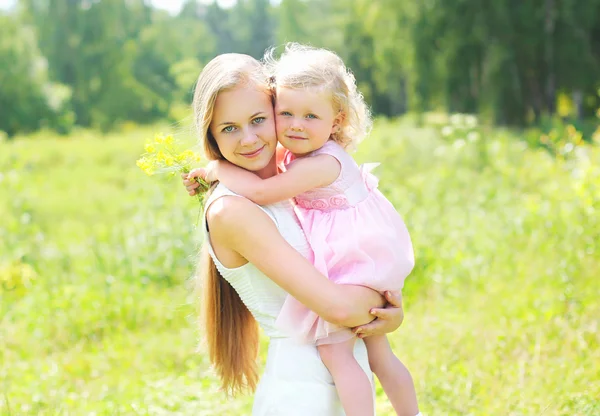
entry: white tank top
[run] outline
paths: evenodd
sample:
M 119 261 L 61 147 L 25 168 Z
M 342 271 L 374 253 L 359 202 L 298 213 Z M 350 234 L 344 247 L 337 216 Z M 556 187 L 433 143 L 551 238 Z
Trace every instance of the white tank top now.
M 245 305 L 253 315 L 267 336 L 274 338 L 287 337 L 281 331 L 276 328 L 275 321 L 285 300 L 287 293 L 253 265 L 249 262 L 237 268 L 228 268 L 222 265 L 216 256 L 210 243 L 208 230 L 205 237 L 205 242 L 208 246 L 209 252 L 221 276 L 227 280 L 236 291 Z M 307 240 L 295 215 L 291 202 L 285 201 L 260 207 L 274 222 L 284 239 L 303 256 L 308 257 L 310 250 Z M 212 203 L 217 199 L 224 196 L 230 196 L 243 197 L 226 188 L 223 184 L 219 184 L 205 203 L 205 213 Z M 205 218 L 202 229 L 207 230 Z

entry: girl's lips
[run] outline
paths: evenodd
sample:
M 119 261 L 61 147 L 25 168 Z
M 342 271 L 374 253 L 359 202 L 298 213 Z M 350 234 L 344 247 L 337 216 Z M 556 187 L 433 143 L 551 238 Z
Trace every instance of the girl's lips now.
M 239 154 L 247 158 L 253 158 L 257 156 L 261 153 L 265 146 L 263 144 L 263 146 L 256 150 L 252 152 L 246 153 L 241 153 Z
M 307 138 L 298 136 L 290 136 L 288 135 L 287 137 L 294 140 L 307 140 Z

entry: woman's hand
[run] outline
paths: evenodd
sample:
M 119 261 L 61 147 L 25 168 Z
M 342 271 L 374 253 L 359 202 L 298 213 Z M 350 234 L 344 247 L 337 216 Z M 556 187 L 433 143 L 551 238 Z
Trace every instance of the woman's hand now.
M 371 308 L 371 314 L 377 317 L 370 323 L 353 328 L 354 333 L 360 338 L 375 335 L 383 335 L 395 331 L 402 323 L 404 318 L 404 314 L 402 306 L 402 296 L 400 292 L 394 291 L 385 291 L 385 297 L 388 303 L 384 308 Z

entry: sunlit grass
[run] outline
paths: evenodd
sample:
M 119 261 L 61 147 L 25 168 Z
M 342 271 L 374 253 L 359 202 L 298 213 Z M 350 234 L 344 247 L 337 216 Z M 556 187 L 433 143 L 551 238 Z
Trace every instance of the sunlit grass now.
M 380 186 L 405 218 L 415 245 L 418 266 L 405 284 L 406 322 L 391 338 L 396 351 L 413 373 L 424 415 L 600 415 L 600 250 L 600 150 L 586 146 L 577 159 L 558 160 L 545 150 L 529 148 L 509 132 L 480 131 L 478 140 L 442 137 L 433 129 L 417 129 L 410 124 L 379 120 L 372 136 L 362 144 L 356 159 L 383 162 L 376 172 L 381 178 Z M 102 137 L 86 132 L 68 138 L 40 137 L 0 143 L 0 414 L 132 414 L 235 415 L 250 414 L 251 396 L 228 400 L 218 390 L 218 383 L 198 342 L 192 291 L 187 281 L 192 273 L 200 237 L 195 228 L 198 213 L 196 200 L 189 198 L 177 180 L 161 182 L 144 176 L 135 165 L 146 138 L 155 135 L 151 127 Z M 392 414 L 380 388 L 377 401 L 380 415 Z

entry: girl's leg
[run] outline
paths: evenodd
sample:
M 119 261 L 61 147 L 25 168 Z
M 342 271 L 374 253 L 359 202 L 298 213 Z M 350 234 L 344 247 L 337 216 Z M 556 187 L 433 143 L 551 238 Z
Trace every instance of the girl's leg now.
M 368 353 L 369 361 L 372 370 L 377 376 L 383 388 L 395 411 L 398 416 L 414 416 L 419 414 L 419 412 L 415 389 L 412 378 L 408 370 L 394 354 L 385 335 L 373 336 L 364 338 Z
M 368 376 L 360 366 L 354 356 L 354 345 L 356 337 L 342 343 L 317 345 L 317 347 L 323 362 L 331 373 L 343 407 L 347 416 L 367 416 L 374 415 L 374 403 L 372 386 Z

